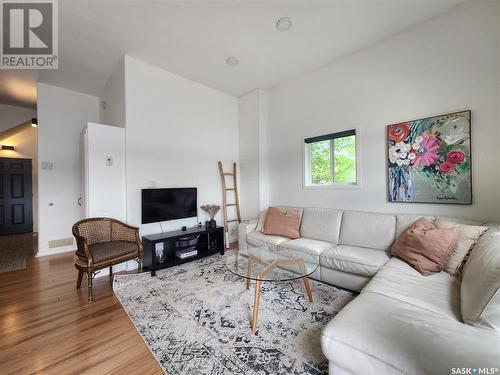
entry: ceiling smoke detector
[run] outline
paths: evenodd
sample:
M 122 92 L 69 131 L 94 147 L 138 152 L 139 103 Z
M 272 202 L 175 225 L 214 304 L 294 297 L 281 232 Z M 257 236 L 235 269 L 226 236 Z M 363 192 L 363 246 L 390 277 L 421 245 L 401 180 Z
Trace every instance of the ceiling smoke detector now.
M 288 17 L 282 17 L 276 22 L 276 26 L 277 30 L 282 32 L 284 31 L 288 31 L 292 26 L 292 20 Z
M 226 64 L 233 67 L 238 65 L 240 61 L 241 60 L 237 57 L 231 56 L 226 58 Z

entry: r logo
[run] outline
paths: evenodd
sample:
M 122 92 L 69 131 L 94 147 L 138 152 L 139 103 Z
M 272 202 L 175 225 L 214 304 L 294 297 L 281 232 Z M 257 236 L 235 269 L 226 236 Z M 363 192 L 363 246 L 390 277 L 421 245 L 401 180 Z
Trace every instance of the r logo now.
M 25 2 L 16 0 L 0 0 L 1 38 L 1 68 L 8 69 L 57 69 L 58 65 L 57 12 L 57 0 L 29 0 Z
M 3 3 L 3 53 L 8 54 L 52 54 L 53 50 L 52 41 L 52 22 L 52 3 Z

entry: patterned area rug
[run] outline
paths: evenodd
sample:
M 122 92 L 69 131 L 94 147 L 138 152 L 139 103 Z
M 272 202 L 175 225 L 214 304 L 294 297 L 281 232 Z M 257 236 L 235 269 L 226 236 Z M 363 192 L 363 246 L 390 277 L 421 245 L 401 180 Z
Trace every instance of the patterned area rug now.
M 36 238 L 31 234 L 8 235 L 0 236 L 0 273 L 15 271 L 25 269 L 27 256 L 33 249 L 33 242 Z
M 151 277 L 149 273 L 114 276 L 114 291 L 154 356 L 168 375 L 181 374 L 260 374 L 328 374 L 328 362 L 321 352 L 320 339 L 322 328 L 354 297 L 352 293 L 311 280 L 314 303 L 308 303 L 301 280 L 277 283 L 265 282 L 262 287 L 258 324 L 256 335 L 251 334 L 251 310 L 253 302 L 254 285 L 247 291 L 243 280 L 225 269 L 222 257 L 218 256 L 201 260 L 158 272 L 156 277 Z

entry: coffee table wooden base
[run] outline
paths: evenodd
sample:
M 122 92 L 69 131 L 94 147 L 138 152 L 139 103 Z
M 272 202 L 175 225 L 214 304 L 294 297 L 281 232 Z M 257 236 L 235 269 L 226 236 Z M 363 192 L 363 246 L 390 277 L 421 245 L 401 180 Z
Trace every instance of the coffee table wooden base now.
M 305 274 L 306 272 L 304 261 L 303 259 L 279 259 L 268 261 L 250 255 L 248 261 L 246 284 L 246 289 L 250 289 L 250 277 L 253 264 L 256 263 L 265 266 L 264 270 L 258 274 L 255 287 L 254 303 L 252 321 L 252 332 L 255 334 L 257 327 L 258 314 L 259 308 L 260 294 L 262 279 L 263 278 L 276 267 L 286 265 L 297 265 L 300 269 L 303 275 L 302 278 L 309 302 L 313 302 L 312 294 L 308 278 Z

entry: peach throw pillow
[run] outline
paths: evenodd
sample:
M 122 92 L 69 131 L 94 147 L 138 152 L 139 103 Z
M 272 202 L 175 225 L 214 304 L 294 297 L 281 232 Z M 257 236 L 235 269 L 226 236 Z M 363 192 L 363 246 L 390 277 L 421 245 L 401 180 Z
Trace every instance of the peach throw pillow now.
M 300 225 L 300 211 L 295 209 L 287 210 L 281 210 L 275 207 L 269 207 L 266 217 L 263 230 L 263 234 L 284 236 L 292 239 L 296 239 L 300 237 L 299 231 Z
M 392 245 L 391 254 L 399 257 L 408 263 L 423 275 L 427 276 L 442 271 L 449 261 L 452 254 L 458 244 L 458 231 L 456 228 L 444 229 L 439 229 L 427 220 L 425 218 L 421 218 L 411 225 L 411 227 Z

